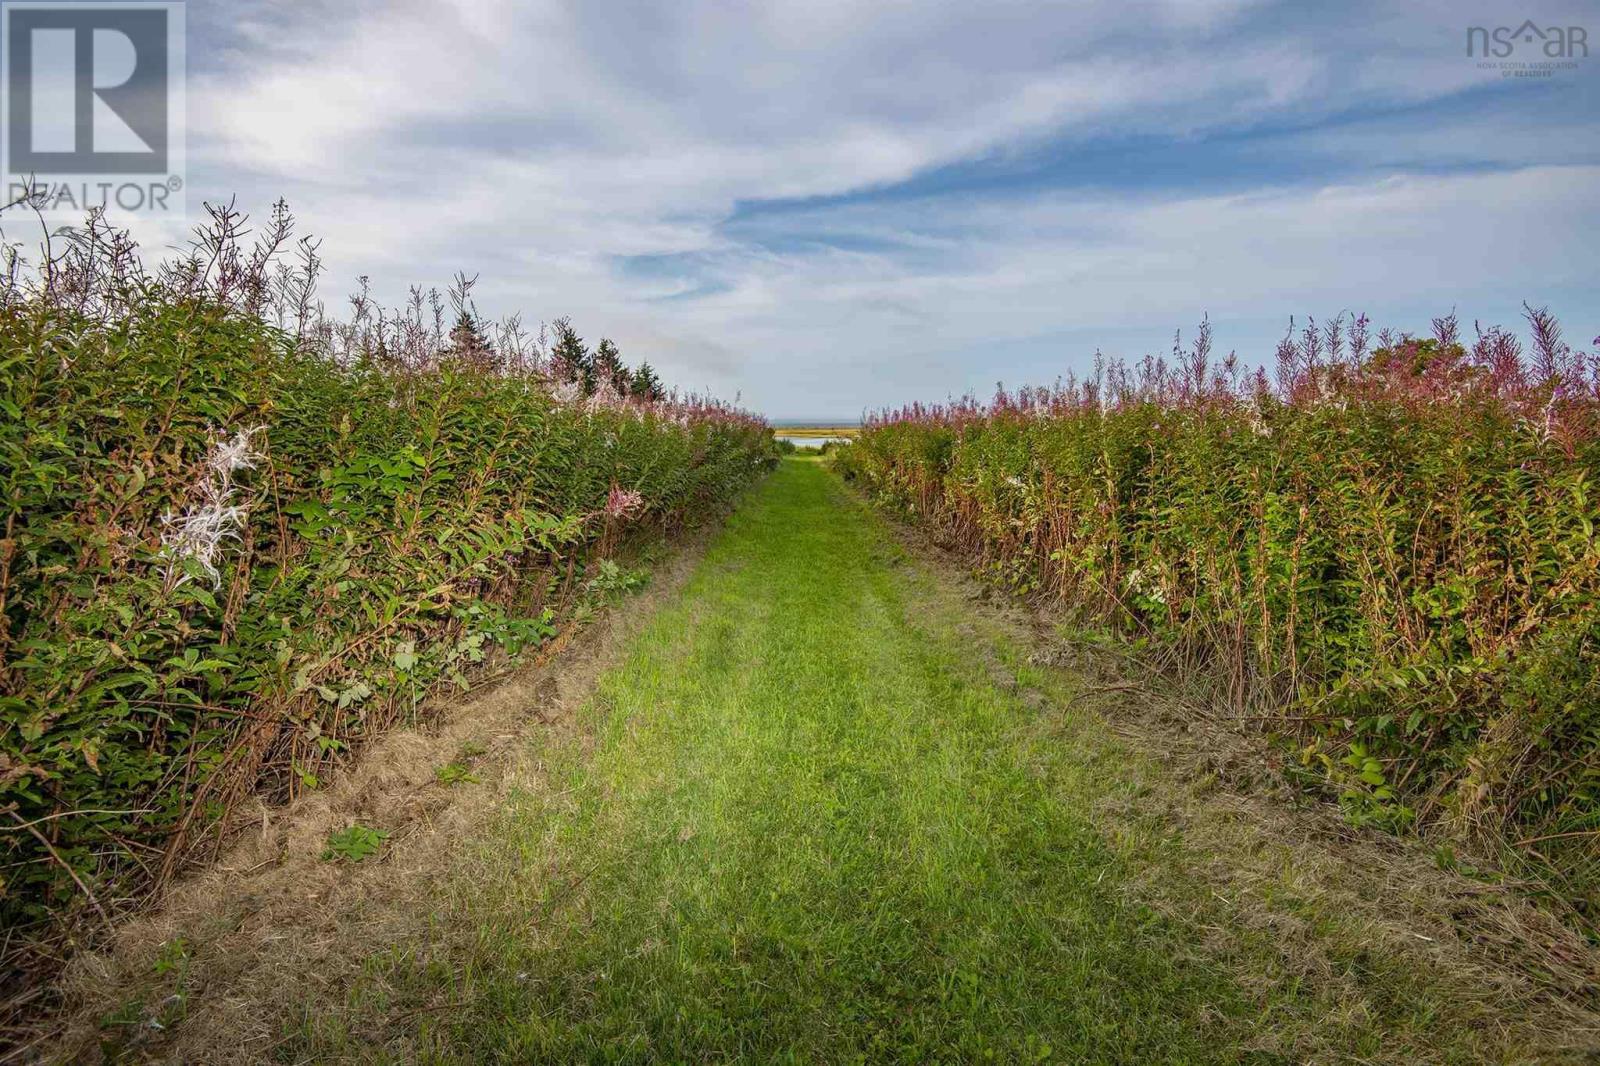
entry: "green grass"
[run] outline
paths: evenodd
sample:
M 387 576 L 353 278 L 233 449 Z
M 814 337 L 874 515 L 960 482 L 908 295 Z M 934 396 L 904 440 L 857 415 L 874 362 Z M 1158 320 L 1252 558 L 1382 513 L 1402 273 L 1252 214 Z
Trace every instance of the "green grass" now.
M 1249 942 L 1221 960 L 1202 947 L 1211 931 L 1141 903 L 1151 848 L 1103 836 L 1086 808 L 1122 787 L 1115 767 L 1074 756 L 986 661 L 955 600 L 929 599 L 926 576 L 820 464 L 790 460 L 747 501 L 712 548 L 682 598 L 648 624 L 577 724 L 545 740 L 546 787 L 517 794 L 461 866 L 442 877 L 430 935 L 375 952 L 339 1002 L 307 1000 L 285 1061 L 1131 1062 L 1276 1061 L 1261 1033 L 1283 1022 L 1331 1028 L 1340 1056 L 1392 1057 L 1417 1037 L 1437 1058 L 1474 1057 L 1467 1027 L 1452 1027 L 1447 994 L 1429 1001 L 1424 971 L 1363 977 L 1375 991 L 1351 1017 L 1323 1020 L 1332 1008 L 1290 973 L 1271 974 L 1271 943 Z M 1256 983 L 1240 982 L 1241 965 L 1260 969 Z

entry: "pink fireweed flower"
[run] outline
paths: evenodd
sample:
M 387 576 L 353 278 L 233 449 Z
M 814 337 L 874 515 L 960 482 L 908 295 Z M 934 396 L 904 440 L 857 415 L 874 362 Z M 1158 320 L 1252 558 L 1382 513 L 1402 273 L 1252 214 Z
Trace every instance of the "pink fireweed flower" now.
M 624 489 L 613 483 L 603 510 L 607 517 L 614 519 L 631 517 L 644 508 L 645 501 L 642 495 L 634 490 Z

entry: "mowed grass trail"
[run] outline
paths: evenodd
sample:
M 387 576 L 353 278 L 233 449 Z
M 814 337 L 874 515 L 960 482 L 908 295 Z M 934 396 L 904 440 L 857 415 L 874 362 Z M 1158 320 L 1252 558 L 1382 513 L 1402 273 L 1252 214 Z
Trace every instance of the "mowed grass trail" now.
M 281 1056 L 285 1061 L 948 1062 L 1141 1062 L 1274 1061 L 1258 1041 L 1267 1012 L 1304 1017 L 1318 1006 L 1288 978 L 1244 990 L 1238 960 L 1208 958 L 1204 933 L 1142 905 L 1127 853 L 1102 838 L 1059 775 L 1079 772 L 1042 749 L 1037 716 L 949 624 L 931 625 L 926 601 L 907 592 L 925 577 L 831 474 L 816 463 L 792 459 L 752 495 L 713 545 L 682 599 L 650 623 L 578 721 L 545 741 L 545 786 L 515 796 L 460 867 L 439 872 L 438 911 L 428 938 L 391 947 L 374 944 L 363 976 L 334 1001 L 309 999 Z M 1350 1057 L 1401 1053 L 1383 1017 L 1341 1019 Z M 1437 1003 L 1407 1001 L 1399 984 L 1373 1001 L 1424 1031 L 1446 1022 Z

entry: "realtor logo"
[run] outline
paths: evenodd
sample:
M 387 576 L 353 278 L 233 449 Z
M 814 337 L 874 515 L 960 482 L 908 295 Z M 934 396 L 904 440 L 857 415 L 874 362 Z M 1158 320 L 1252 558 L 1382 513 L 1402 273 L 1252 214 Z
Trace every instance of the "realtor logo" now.
M 182 3 L 163 2 L 92 3 L 8 2 L 0 19 L 0 57 L 4 64 L 3 145 L 8 201 L 19 188 L 45 192 L 50 209 L 80 215 L 92 207 L 171 214 L 171 194 L 181 189 L 184 61 Z M 135 180 L 59 181 L 62 177 L 87 178 L 92 176 Z

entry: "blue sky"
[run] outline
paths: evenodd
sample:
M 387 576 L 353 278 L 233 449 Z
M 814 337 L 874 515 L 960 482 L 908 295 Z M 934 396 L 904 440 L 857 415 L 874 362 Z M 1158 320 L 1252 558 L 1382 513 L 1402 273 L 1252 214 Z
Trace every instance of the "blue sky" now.
M 1512 323 L 1524 300 L 1551 305 L 1578 342 L 1600 334 L 1600 295 L 1592 264 L 1600 217 L 1600 55 L 1545 79 L 1508 79 L 1465 55 L 1468 25 L 1585 26 L 1600 45 L 1600 4 L 1160 2 L 1063 3 L 815 0 L 793 4 L 682 2 L 276 3 L 190 4 L 189 201 L 231 197 L 257 210 L 286 195 L 305 229 L 324 238 L 330 307 L 365 273 L 381 299 L 398 304 L 410 283 L 444 284 L 456 270 L 480 273 L 479 308 L 539 320 L 568 314 L 591 342 L 604 334 L 681 385 L 712 389 L 777 418 L 854 416 L 865 409 L 1053 378 L 1089 366 L 1097 349 L 1126 357 L 1161 350 L 1209 314 L 1221 346 L 1260 362 L 1293 316 L 1365 311 L 1379 324 L 1421 330 L 1435 314 Z

